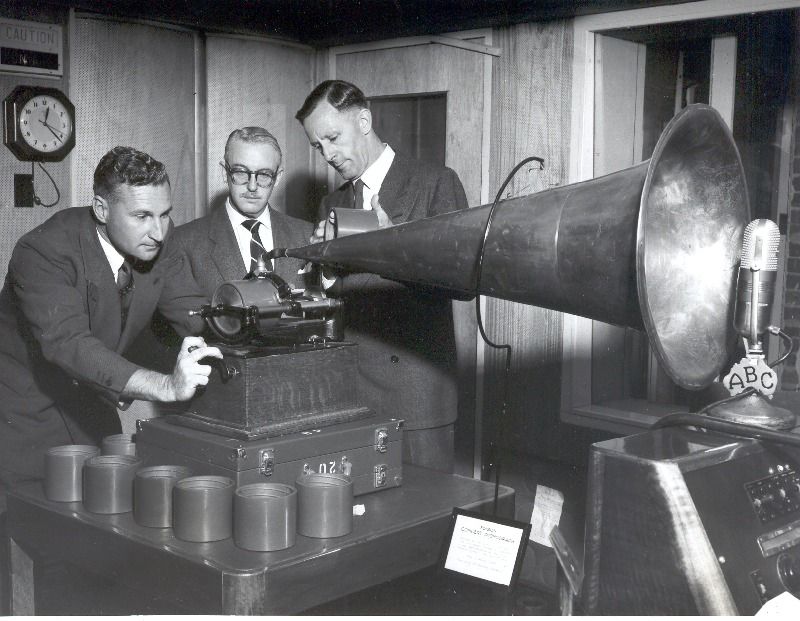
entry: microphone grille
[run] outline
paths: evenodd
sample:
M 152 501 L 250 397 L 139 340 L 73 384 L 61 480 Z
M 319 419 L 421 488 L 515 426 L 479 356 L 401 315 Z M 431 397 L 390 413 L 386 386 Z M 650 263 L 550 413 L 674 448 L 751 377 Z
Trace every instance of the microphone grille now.
M 758 262 L 761 269 L 769 271 L 777 271 L 777 264 L 780 239 L 780 233 L 778 227 L 773 221 L 766 219 L 758 219 L 749 223 L 745 229 L 741 257 L 741 268 L 749 269 L 754 262 Z

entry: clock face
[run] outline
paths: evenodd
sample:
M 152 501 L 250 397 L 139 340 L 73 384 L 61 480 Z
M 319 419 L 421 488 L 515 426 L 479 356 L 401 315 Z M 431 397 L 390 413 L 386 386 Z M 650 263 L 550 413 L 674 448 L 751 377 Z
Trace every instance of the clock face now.
M 73 129 L 72 119 L 70 113 L 58 99 L 45 93 L 33 97 L 23 104 L 19 110 L 18 123 L 19 131 L 22 138 L 31 148 L 43 153 L 55 152 L 65 146 L 72 135 Z

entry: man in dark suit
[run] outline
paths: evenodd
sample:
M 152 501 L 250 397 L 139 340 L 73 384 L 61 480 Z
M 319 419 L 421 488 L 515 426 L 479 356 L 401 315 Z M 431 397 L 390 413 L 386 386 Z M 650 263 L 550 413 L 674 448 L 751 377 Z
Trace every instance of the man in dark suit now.
M 0 511 L 5 504 L 5 488 L 20 481 L 43 477 L 44 451 L 53 446 L 69 444 L 98 444 L 104 436 L 121 431 L 116 408 L 135 399 L 181 402 L 190 398 L 198 386 L 207 384 L 210 367 L 197 362 L 207 356 L 222 357 L 217 348 L 207 346 L 200 336 L 185 337 L 172 374 L 163 374 L 134 365 L 123 355 L 157 308 L 182 335 L 199 334 L 204 325 L 187 313 L 208 301 L 190 275 L 186 261 L 169 243 L 171 200 L 169 179 L 163 165 L 148 155 L 129 147 L 115 147 L 101 159 L 94 173 L 93 205 L 62 210 L 20 239 L 14 249 L 0 298 Z
M 220 163 L 228 186 L 229 194 L 224 206 L 214 210 L 208 215 L 178 227 L 175 232 L 174 241 L 187 254 L 195 278 L 210 298 L 221 282 L 241 279 L 254 268 L 258 253 L 270 250 L 274 247 L 295 247 L 305 245 L 312 227 L 309 222 L 280 213 L 269 205 L 269 199 L 282 178 L 282 153 L 276 138 L 265 129 L 258 127 L 246 127 L 232 131 L 226 143 L 224 160 Z M 284 258 L 275 261 L 274 272 L 287 282 L 302 288 L 305 284 L 305 274 L 298 274 L 304 265 L 301 260 Z
M 339 291 L 345 302 L 345 337 L 359 344 L 359 387 L 366 404 L 382 416 L 405 418 L 404 459 L 408 462 L 445 471 L 453 470 L 453 426 L 457 413 L 456 361 L 451 302 L 428 291 L 406 287 L 374 275 L 348 274 L 335 281 L 326 278 L 323 282 L 333 291 Z M 322 240 L 326 215 L 334 208 L 372 209 L 377 213 L 379 226 L 385 227 L 468 207 L 466 195 L 456 173 L 448 168 L 418 161 L 395 152 L 374 132 L 368 103 L 359 88 L 347 82 L 333 80 L 321 83 L 310 94 L 296 116 L 303 126 L 311 144 L 347 182 L 322 200 L 320 221 L 311 242 Z

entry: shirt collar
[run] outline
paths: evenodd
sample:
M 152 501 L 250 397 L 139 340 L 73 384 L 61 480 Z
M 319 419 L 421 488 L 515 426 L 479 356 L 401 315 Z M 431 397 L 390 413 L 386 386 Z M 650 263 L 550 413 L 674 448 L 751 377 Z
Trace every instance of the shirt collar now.
M 232 204 L 229 197 L 228 197 L 225 204 L 227 214 L 235 230 L 246 220 L 251 218 L 240 213 Z M 271 229 L 271 221 L 269 212 L 270 207 L 269 204 L 265 210 L 256 218 L 261 224 L 264 227 Z
M 120 268 L 125 260 L 124 256 L 120 253 L 117 250 L 109 241 L 105 239 L 98 229 L 96 229 L 97 235 L 104 253 L 108 261 L 115 279 Z
M 364 182 L 365 186 L 377 194 L 393 162 L 395 153 L 388 143 L 380 155 L 364 172 L 359 178 Z

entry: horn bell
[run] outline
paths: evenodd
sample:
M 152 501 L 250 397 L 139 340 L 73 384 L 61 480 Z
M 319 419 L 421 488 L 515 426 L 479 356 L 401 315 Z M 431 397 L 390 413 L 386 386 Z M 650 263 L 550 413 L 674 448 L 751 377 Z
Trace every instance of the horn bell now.
M 480 294 L 570 313 L 617 325 L 646 330 L 652 348 L 668 375 L 681 387 L 697 391 L 711 384 L 731 357 L 736 340 L 733 319 L 736 279 L 743 234 L 750 212 L 743 166 L 730 130 L 716 110 L 705 104 L 686 106 L 665 128 L 650 160 L 610 175 L 499 202 L 486 238 L 480 282 L 476 282 L 480 253 L 491 208 L 490 204 L 288 250 L 285 255 L 351 271 L 374 273 L 390 279 L 436 287 L 449 296 L 462 299 Z

